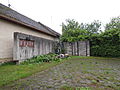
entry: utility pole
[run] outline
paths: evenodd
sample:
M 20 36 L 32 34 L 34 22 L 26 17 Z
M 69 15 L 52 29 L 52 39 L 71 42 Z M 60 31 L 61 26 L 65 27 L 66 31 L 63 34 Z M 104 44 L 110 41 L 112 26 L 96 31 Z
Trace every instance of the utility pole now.
M 8 0 L 8 7 L 11 7 L 10 1 Z
M 52 26 L 52 15 L 51 17 L 51 28 Z

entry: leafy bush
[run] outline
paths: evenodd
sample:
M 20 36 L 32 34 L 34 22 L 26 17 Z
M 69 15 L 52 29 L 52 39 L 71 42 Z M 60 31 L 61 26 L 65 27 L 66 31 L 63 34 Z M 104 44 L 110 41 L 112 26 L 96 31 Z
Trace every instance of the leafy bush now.
M 57 54 L 48 53 L 50 54 L 36 56 L 21 63 L 22 64 L 33 64 L 37 63 L 46 62 L 56 61 L 60 61 L 60 58 L 57 58 Z
M 120 29 L 110 29 L 112 30 L 108 30 L 103 33 L 102 33 L 95 37 L 95 36 L 92 37 L 91 46 L 91 55 L 94 56 L 110 57 L 120 57 Z

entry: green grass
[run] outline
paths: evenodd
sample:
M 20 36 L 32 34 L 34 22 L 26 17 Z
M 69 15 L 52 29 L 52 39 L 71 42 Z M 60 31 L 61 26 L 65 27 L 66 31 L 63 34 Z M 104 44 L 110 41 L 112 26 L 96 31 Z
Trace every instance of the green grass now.
M 62 86 L 60 89 L 60 90 L 109 90 L 109 89 L 102 89 L 102 88 L 93 88 L 93 87 L 71 87 L 71 86 Z M 110 89 L 111 90 L 111 89 Z
M 69 60 L 64 59 L 59 62 L 58 61 L 48 62 L 41 62 L 40 64 L 36 64 L 20 65 L 7 65 L 0 66 L 0 86 L 3 86 L 12 82 L 19 79 L 24 78 L 36 73 L 50 68 L 56 65 L 63 63 L 65 64 L 65 67 L 69 67 L 69 69 L 66 70 L 71 73 L 72 72 L 75 70 L 79 70 L 80 73 L 81 71 L 82 76 L 88 74 L 93 76 L 95 77 L 88 76 L 84 77 L 87 79 L 91 81 L 92 81 L 92 85 L 105 86 L 103 85 L 109 81 L 109 82 L 118 82 L 120 81 L 115 78 L 119 77 L 119 72 L 116 72 L 120 70 L 119 66 L 120 60 L 120 58 L 112 58 L 106 57 L 108 58 L 100 57 L 87 57 L 75 56 L 71 56 L 69 59 Z M 92 88 L 86 87 L 73 87 L 65 86 L 60 89 L 62 90 L 92 90 L 90 89 Z M 116 84 L 118 83 L 115 83 L 115 86 L 108 86 L 117 90 L 119 90 L 119 85 Z M 80 76 L 76 74 L 74 76 L 76 81 L 80 79 L 81 80 L 82 78 L 78 77 Z M 66 78 L 72 78 L 71 76 L 63 77 Z M 105 82 L 97 82 L 97 80 L 103 81 Z M 101 90 L 99 89 L 92 89 L 93 90 Z M 75 68 L 70 68 L 72 67 L 74 67 Z M 72 65 L 71 67 L 69 66 Z
M 82 72 L 83 76 L 85 76 L 85 78 L 85 79 L 90 80 L 92 84 L 91 85 L 89 84 L 88 86 L 94 85 L 97 87 L 95 88 L 91 88 L 91 90 L 120 90 L 120 82 L 119 84 L 120 80 L 118 79 L 120 76 L 120 71 L 119 73 L 120 67 L 120 58 L 116 58 L 104 57 L 86 57 L 76 56 L 72 56 L 71 59 L 72 64 L 74 68 L 73 70 L 71 69 L 72 70 L 68 72 L 72 72 L 76 70 L 77 70 L 81 72 Z M 78 77 L 77 79 L 77 75 L 75 75 L 76 81 L 79 81 L 79 78 L 81 81 L 81 78 Z M 70 88 L 72 87 L 66 87 L 69 89 L 64 89 L 63 87 L 63 90 L 70 90 Z M 103 86 L 105 88 L 107 89 L 98 88 L 101 86 Z M 78 90 L 76 89 L 76 88 L 72 88 L 71 90 Z M 79 90 L 83 90 L 81 89 L 77 89 Z M 88 75 L 86 76 L 84 75 Z
M 93 90 L 91 88 L 87 87 L 71 87 L 67 86 L 63 86 L 59 89 L 62 90 Z
M 16 80 L 20 80 L 19 79 L 27 77 L 32 75 L 33 74 L 34 74 L 41 71 L 45 70 L 61 63 L 65 62 L 65 59 L 63 59 L 63 60 L 59 62 L 57 61 L 50 62 L 48 63 L 49 62 L 44 62 L 39 64 L 35 64 L 21 65 L 14 65 L 10 64 L 12 65 L 7 64 L 1 65 L 0 68 L 0 86 L 3 86 L 12 82 Z
M 99 57 L 89 56 L 85 57 L 87 56 L 71 56 L 71 58 L 76 59 L 76 58 L 81 59 L 99 59 L 103 60 L 101 59 L 106 60 L 112 59 L 113 61 L 113 59 L 116 60 L 117 59 L 118 60 L 119 59 L 120 61 L 120 57 L 115 58 L 107 57 Z

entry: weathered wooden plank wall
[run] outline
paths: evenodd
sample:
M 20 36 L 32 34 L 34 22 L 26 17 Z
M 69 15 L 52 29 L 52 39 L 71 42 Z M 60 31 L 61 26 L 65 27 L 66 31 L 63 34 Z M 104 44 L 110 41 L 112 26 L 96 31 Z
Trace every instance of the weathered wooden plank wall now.
M 33 36 L 24 34 L 22 33 L 15 32 L 14 35 L 14 54 L 13 58 L 14 60 L 18 60 L 20 61 L 28 59 L 38 55 L 47 54 L 51 52 L 54 52 L 54 49 L 53 49 L 55 41 L 53 41 L 45 39 L 38 37 Z
M 76 42 L 70 42 L 72 43 L 68 42 L 63 42 L 63 46 L 65 50 L 65 54 L 66 53 L 70 55 L 83 56 L 90 56 L 90 46 L 89 41 L 80 41 Z

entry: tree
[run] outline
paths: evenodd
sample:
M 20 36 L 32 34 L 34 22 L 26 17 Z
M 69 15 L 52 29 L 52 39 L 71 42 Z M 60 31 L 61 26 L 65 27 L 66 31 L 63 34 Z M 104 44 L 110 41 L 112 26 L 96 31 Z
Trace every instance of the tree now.
M 110 22 L 106 24 L 105 29 L 106 30 L 116 29 L 120 29 L 120 16 L 117 17 L 113 18 L 112 18 Z
M 120 55 L 120 17 L 116 17 L 118 18 L 114 18 L 107 24 L 106 25 L 106 30 L 100 33 L 101 27 L 101 22 L 97 20 L 96 20 L 89 24 L 85 24 L 83 23 L 79 24 L 79 23 L 72 19 L 73 20 L 66 20 L 66 24 L 63 23 L 62 26 L 63 33 L 61 37 L 61 40 L 64 41 L 71 42 L 84 40 L 88 40 L 89 38 L 90 42 L 91 45 L 90 46 L 91 55 L 95 56 L 114 57 L 119 57 Z
M 72 29 L 73 30 L 81 28 L 80 27 L 79 23 L 73 19 L 72 20 L 68 19 L 66 19 L 66 24 L 62 23 L 62 31 L 63 33 L 68 30 Z
M 88 38 L 87 34 L 88 36 L 88 31 L 80 28 L 80 26 L 78 22 L 73 19 L 72 20 L 68 19 L 66 20 L 66 24 L 62 23 L 62 33 L 63 33 L 61 37 L 62 42 L 63 41 L 74 42 L 75 41 L 86 40 Z
M 85 29 L 86 30 L 91 34 L 96 34 L 100 33 L 101 29 L 101 22 L 99 20 L 95 20 L 89 24 L 85 24 L 81 23 L 80 27 L 81 25 L 81 29 Z

